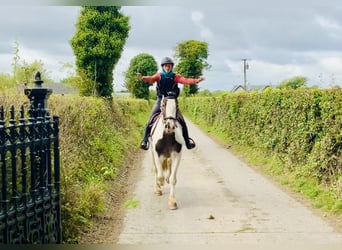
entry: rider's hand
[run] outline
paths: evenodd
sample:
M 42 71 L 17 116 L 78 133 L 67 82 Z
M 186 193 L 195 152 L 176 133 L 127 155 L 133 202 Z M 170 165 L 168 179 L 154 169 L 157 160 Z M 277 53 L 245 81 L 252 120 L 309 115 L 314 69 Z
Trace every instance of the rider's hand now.
M 136 76 L 137 74 L 138 79 L 142 80 L 142 76 L 143 77 L 141 73 L 137 73 Z
M 199 79 L 198 77 L 197 83 L 201 82 L 202 81 L 206 79 L 204 77 L 200 77 Z

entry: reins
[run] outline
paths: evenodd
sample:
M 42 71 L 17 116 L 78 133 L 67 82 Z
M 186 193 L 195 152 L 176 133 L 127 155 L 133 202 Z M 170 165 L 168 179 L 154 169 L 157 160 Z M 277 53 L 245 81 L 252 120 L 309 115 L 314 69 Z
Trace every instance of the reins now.
M 178 120 L 174 117 L 170 116 L 166 117 L 163 118 L 164 121 L 169 120 L 173 120 L 177 121 Z
M 158 116 L 153 125 L 151 129 L 151 135 L 153 135 L 158 125 L 159 120 L 161 119 L 162 124 L 165 124 L 167 120 L 171 120 L 176 121 L 178 122 L 177 115 L 177 111 L 176 110 L 176 115 L 176 117 L 171 116 L 167 116 L 166 118 L 166 105 L 167 99 L 177 99 L 173 96 L 169 97 L 164 97 L 162 101 L 161 110 L 161 111 L 158 115 Z M 178 104 L 176 100 L 176 109 L 177 110 L 178 110 Z M 175 123 L 175 127 L 178 128 L 177 123 Z

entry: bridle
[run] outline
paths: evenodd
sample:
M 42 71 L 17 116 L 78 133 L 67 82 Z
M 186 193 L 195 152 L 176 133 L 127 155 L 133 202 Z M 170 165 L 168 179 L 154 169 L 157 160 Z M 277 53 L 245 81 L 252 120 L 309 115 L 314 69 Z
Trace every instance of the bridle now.
M 172 121 L 176 122 L 177 120 L 177 113 L 178 105 L 176 96 L 172 95 L 167 95 L 169 96 L 165 96 L 162 101 L 163 101 L 161 110 L 162 112 L 163 124 L 166 124 L 168 120 L 172 120 Z M 176 112 L 175 116 L 166 116 L 166 107 L 167 101 L 170 99 L 175 99 L 176 105 Z M 175 123 L 175 127 L 177 127 L 177 124 Z

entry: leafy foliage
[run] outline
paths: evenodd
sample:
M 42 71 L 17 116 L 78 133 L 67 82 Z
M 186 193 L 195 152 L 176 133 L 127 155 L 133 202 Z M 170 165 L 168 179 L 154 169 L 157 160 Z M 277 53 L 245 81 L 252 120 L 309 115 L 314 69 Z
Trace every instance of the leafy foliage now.
M 17 85 L 15 81 L 13 76 L 11 74 L 1 73 L 0 74 L 0 90 L 3 90 L 16 87 Z
M 61 173 L 61 187 L 63 194 L 62 198 L 63 228 L 64 239 L 68 242 L 78 242 L 81 231 L 91 224 L 94 217 L 103 213 L 108 185 L 108 180 L 112 186 L 130 155 L 138 149 L 136 141 L 140 138 L 144 123 L 138 120 L 138 113 L 147 115 L 150 107 L 142 100 L 122 100 L 118 98 L 112 101 L 100 98 L 90 97 L 64 96 L 51 96 L 49 100 L 49 108 L 60 116 L 60 135 Z
M 277 88 L 284 89 L 296 89 L 301 88 L 307 86 L 307 78 L 305 77 L 304 77 L 299 76 L 284 80 L 278 84 Z
M 87 6 L 82 7 L 81 14 L 76 25 L 77 29 L 75 34 L 71 40 L 71 44 L 76 58 L 77 71 L 87 84 L 82 86 L 80 91 L 84 96 L 95 95 L 106 97 L 111 97 L 113 90 L 113 77 L 112 73 L 115 66 L 121 56 L 128 34 L 130 28 L 129 23 L 129 18 L 120 13 L 120 7 L 112 6 Z
M 209 69 L 210 65 L 206 61 L 208 57 L 208 43 L 194 40 L 187 40 L 189 41 L 182 42 L 177 45 L 175 52 L 175 58 L 179 60 L 179 62 L 175 68 L 176 72 L 181 74 L 186 77 L 192 78 L 196 78 L 200 77 L 203 73 L 203 69 Z M 184 86 L 183 90 L 187 96 L 197 93 L 199 89 L 197 83 L 192 85 Z
M 36 60 L 31 63 L 27 62 L 20 57 L 19 41 L 15 41 L 13 46 L 14 52 L 13 60 L 12 65 L 12 73 L 0 73 L 0 90 L 5 90 L 15 88 L 21 85 L 29 85 L 34 79 L 34 75 L 37 71 L 41 72 L 42 77 L 45 83 L 53 82 L 49 75 L 48 71 L 44 69 L 44 63 L 40 60 Z
M 37 71 L 41 72 L 42 80 L 45 82 L 52 82 L 52 81 L 49 76 L 47 71 L 44 69 L 44 65 L 41 60 L 37 61 L 37 60 L 30 64 L 24 61 L 23 61 L 18 65 L 17 66 L 14 73 L 15 80 L 18 84 L 23 83 L 30 84 L 34 80 L 34 76 Z
M 143 75 L 151 75 L 155 73 L 158 69 L 157 63 L 155 59 L 150 55 L 146 53 L 142 53 L 132 58 L 128 70 L 125 74 L 125 86 L 134 96 L 138 98 L 149 99 L 149 90 L 150 84 L 138 79 L 137 73 L 141 73 Z
M 16 87 L 22 84 L 28 85 L 32 82 L 34 78 L 34 74 L 39 71 L 43 77 L 44 82 L 52 82 L 52 78 L 51 80 L 48 73 L 44 68 L 44 63 L 40 60 L 36 60 L 31 63 L 29 63 L 24 60 L 20 58 L 19 42 L 15 41 L 13 46 L 14 50 L 14 53 L 12 65 L 12 74 L 4 74 L 0 73 L 0 83 L 1 81 L 0 89 L 2 90 Z

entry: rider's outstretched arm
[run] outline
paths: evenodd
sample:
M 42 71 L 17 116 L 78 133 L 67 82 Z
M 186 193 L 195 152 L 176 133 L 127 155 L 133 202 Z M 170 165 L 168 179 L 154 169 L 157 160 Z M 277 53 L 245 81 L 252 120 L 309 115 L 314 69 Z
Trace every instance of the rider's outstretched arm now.
M 179 74 L 176 74 L 175 78 L 175 82 L 187 85 L 194 84 L 196 84 L 204 80 L 205 78 L 202 77 L 198 78 L 186 78 Z
M 143 80 L 145 82 L 153 84 L 155 82 L 161 81 L 160 80 L 161 77 L 159 72 L 155 73 L 154 75 L 150 76 L 144 76 L 140 73 L 137 73 L 137 77 L 141 80 Z

